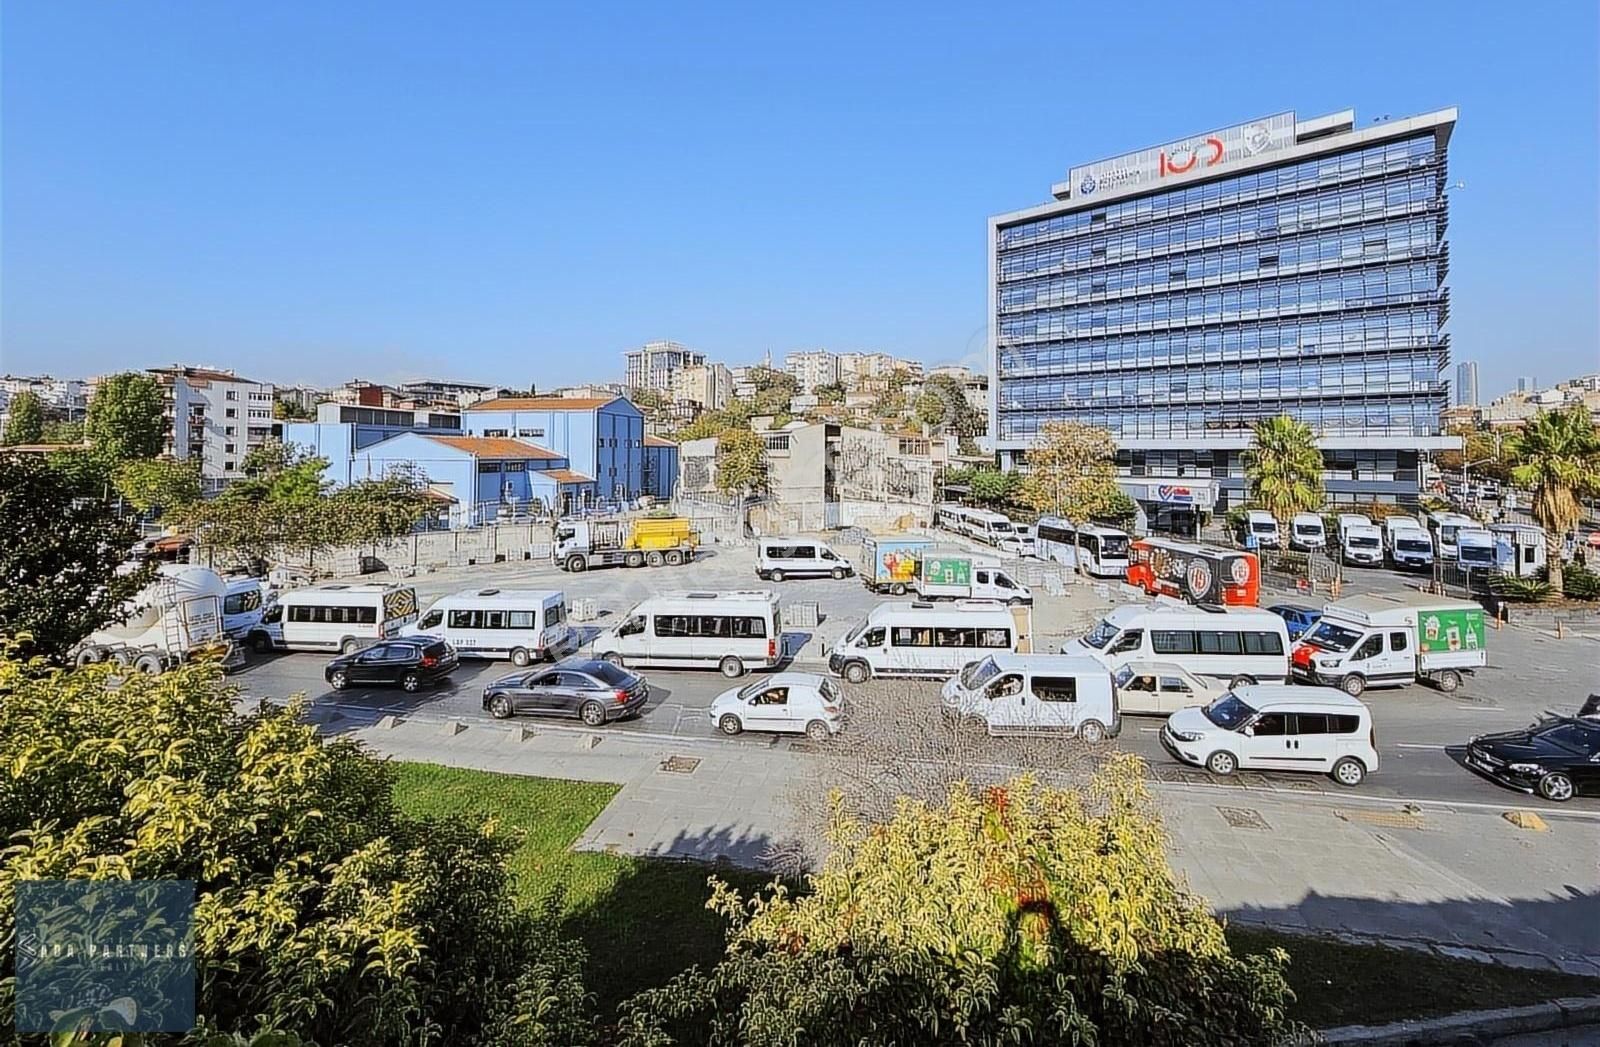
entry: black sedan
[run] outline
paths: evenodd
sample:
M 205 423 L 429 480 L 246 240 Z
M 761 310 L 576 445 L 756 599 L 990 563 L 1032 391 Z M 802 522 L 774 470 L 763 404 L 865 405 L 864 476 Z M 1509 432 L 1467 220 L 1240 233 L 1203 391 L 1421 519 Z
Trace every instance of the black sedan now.
M 1600 723 L 1588 718 L 1556 717 L 1543 720 L 1524 730 L 1474 737 L 1466 748 L 1465 761 L 1470 768 L 1500 784 L 1529 793 L 1535 793 L 1551 801 L 1564 802 L 1576 795 L 1600 795 Z
M 455 670 L 459 663 L 456 651 L 448 644 L 434 637 L 414 636 L 381 641 L 371 646 L 334 659 L 325 666 L 325 679 L 336 691 L 355 685 L 398 685 L 408 692 L 414 692 L 424 685 L 442 679 Z
M 520 671 L 497 679 L 483 690 L 482 707 L 497 719 L 522 714 L 579 718 L 588 726 L 597 726 L 638 713 L 649 699 L 649 684 L 639 675 L 601 660 L 574 659 L 551 667 Z

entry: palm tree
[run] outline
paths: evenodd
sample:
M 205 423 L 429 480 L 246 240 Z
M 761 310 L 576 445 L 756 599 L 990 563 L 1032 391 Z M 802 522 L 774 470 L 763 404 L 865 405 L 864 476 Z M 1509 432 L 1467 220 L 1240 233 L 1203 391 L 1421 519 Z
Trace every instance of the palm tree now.
M 1295 513 L 1316 511 L 1324 502 L 1323 476 L 1324 462 L 1313 431 L 1309 425 L 1285 414 L 1258 420 L 1253 428 L 1252 446 L 1244 452 L 1243 459 L 1251 502 L 1271 513 L 1278 521 L 1281 528 L 1287 528 Z
M 1575 529 L 1584 512 L 1579 497 L 1600 490 L 1600 440 L 1585 407 L 1580 405 L 1560 410 L 1539 412 L 1508 441 L 1508 455 L 1513 464 L 1511 475 L 1517 486 L 1533 488 L 1531 514 L 1545 531 L 1549 582 L 1553 596 L 1564 596 L 1562 557 L 1564 535 Z

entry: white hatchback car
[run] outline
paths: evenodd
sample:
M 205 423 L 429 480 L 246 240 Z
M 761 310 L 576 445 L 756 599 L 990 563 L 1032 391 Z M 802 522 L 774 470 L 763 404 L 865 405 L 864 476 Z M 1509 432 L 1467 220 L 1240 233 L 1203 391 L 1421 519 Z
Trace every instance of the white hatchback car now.
M 842 728 L 845 699 L 833 680 L 816 674 L 782 671 L 744 686 L 727 690 L 712 700 L 709 715 L 714 728 L 731 737 L 747 730 L 805 734 L 812 741 L 825 741 Z
M 1161 744 L 1175 759 L 1225 777 L 1239 769 L 1306 771 L 1329 774 L 1338 784 L 1354 787 L 1379 766 L 1370 710 L 1358 700 L 1336 689 L 1304 686 L 1250 685 L 1236 688 L 1204 707 L 1183 709 L 1171 715 L 1160 733 Z

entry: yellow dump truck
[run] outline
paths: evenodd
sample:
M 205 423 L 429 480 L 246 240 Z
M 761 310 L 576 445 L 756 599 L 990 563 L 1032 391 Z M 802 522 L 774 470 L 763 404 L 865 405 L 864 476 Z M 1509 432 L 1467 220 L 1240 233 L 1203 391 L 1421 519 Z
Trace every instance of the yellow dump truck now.
M 564 521 L 557 525 L 552 555 L 557 566 L 566 571 L 579 572 L 593 567 L 618 566 L 630 567 L 676 565 L 693 559 L 700 538 L 687 519 L 680 517 L 643 517 L 630 519 L 618 518 Z

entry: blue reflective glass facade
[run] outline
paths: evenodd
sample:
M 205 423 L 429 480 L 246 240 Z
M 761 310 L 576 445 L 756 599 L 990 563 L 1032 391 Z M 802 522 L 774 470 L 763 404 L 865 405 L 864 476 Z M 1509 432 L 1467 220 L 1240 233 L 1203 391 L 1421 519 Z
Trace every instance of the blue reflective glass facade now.
M 1370 134 L 1342 147 L 1337 134 L 1292 150 L 1277 163 L 1103 203 L 1071 201 L 994 221 L 993 230 L 994 426 L 991 430 L 1003 460 L 1021 455 L 1048 420 L 1071 420 L 1107 427 L 1124 449 L 1157 448 L 1218 449 L 1215 476 L 1235 473 L 1237 455 L 1255 419 L 1286 412 L 1312 425 L 1327 449 L 1352 438 L 1351 447 L 1381 448 L 1415 486 L 1416 438 L 1437 437 L 1448 388 L 1440 373 L 1447 362 L 1447 134 L 1428 126 L 1376 142 Z

